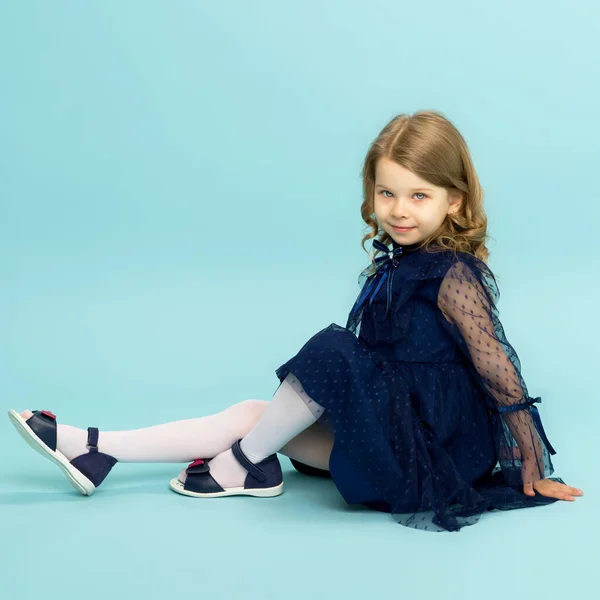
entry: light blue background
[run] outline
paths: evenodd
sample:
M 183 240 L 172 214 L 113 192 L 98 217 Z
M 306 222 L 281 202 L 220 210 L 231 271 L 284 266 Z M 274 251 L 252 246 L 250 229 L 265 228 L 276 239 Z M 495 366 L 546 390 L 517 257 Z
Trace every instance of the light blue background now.
M 52 464 L 29 449 L 4 417 L 0 422 L 0 598 L 25 599 L 210 597 L 229 598 L 425 598 L 581 597 L 591 584 L 598 539 L 594 461 L 599 413 L 597 388 L 600 184 L 598 179 L 600 10 L 595 2 L 505 0 L 501 3 L 379 0 L 344 2 L 199 2 L 185 1 L 4 2 L 0 3 L 0 244 L 2 409 L 50 408 L 62 422 L 105 429 L 131 428 L 212 413 L 247 398 L 269 399 L 279 383 L 273 371 L 330 322 L 343 323 L 358 292 L 357 275 L 368 262 L 362 247 L 360 168 L 369 143 L 392 115 L 427 108 L 439 110 L 459 127 L 470 147 L 486 196 L 493 267 L 501 287 L 500 313 L 508 338 L 518 351 L 531 395 L 544 398 L 540 410 L 549 438 L 558 450 L 555 475 L 584 490 L 584 498 L 536 509 L 489 514 L 457 535 L 422 532 L 397 526 L 389 515 L 346 506 L 331 482 L 303 477 L 282 457 L 287 491 L 275 499 L 230 498 L 197 502 L 171 493 L 167 483 L 182 465 L 118 465 L 93 498 L 80 497 Z

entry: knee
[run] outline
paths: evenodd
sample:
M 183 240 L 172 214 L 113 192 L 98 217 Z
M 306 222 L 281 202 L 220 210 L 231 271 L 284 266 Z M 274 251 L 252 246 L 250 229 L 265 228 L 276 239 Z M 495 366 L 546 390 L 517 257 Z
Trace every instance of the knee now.
M 239 405 L 242 409 L 248 416 L 249 420 L 256 422 L 261 418 L 269 404 L 269 401 L 257 399 L 248 399 L 239 403 Z

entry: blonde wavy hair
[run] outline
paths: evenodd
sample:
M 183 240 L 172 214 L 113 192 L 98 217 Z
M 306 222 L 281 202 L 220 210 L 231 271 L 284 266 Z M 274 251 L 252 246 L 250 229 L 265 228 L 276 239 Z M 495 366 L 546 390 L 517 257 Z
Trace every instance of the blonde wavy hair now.
M 424 247 L 429 252 L 448 250 L 455 252 L 467 252 L 487 263 L 490 254 L 485 242 L 490 238 L 487 234 L 487 218 L 483 206 L 483 192 L 465 140 L 452 122 L 437 111 L 423 110 L 410 115 L 401 114 L 394 117 L 382 130 L 372 143 L 365 158 L 362 170 L 363 196 L 361 215 L 369 230 L 362 240 L 362 246 L 366 253 L 365 242 L 374 237 L 388 246 L 393 239 L 377 225 L 374 209 L 375 168 L 380 158 L 385 157 L 406 168 L 433 185 L 446 188 L 448 192 L 462 195 L 460 210 L 455 215 L 448 215 L 438 230 L 419 244 L 419 248 Z

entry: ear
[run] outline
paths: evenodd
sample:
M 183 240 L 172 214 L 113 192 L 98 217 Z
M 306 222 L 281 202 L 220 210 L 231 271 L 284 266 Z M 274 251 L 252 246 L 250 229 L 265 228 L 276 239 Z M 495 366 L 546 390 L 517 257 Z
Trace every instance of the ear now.
M 459 212 L 461 207 L 463 198 L 461 193 L 457 192 L 449 192 L 449 201 L 450 205 L 449 206 L 448 213 L 453 215 Z

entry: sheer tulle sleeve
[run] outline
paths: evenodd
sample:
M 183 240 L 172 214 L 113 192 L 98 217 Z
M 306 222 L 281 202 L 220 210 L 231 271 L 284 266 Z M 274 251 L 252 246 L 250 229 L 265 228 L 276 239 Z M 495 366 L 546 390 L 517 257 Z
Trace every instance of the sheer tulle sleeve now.
M 458 260 L 449 268 L 441 283 L 438 298 L 438 304 L 461 348 L 472 364 L 476 378 L 480 384 L 491 409 L 501 415 L 501 433 L 498 440 L 498 458 L 505 480 L 512 485 L 531 483 L 550 476 L 554 471 L 550 456 L 556 453 L 546 436 L 535 403 L 542 402 L 540 398 L 531 399 L 521 373 L 521 366 L 517 354 L 505 336 L 496 305 L 499 293 L 495 278 L 485 263 L 471 256 Z

